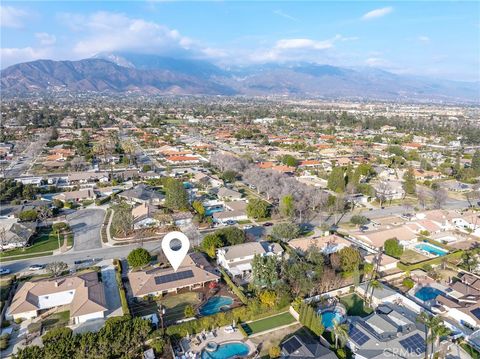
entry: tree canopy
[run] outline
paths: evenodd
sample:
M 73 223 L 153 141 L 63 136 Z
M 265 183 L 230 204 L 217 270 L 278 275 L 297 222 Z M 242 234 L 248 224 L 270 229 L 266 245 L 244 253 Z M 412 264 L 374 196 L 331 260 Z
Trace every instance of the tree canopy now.
M 136 248 L 130 252 L 127 258 L 128 263 L 130 267 L 135 268 L 141 267 L 146 265 L 150 263 L 151 259 L 151 255 L 150 254 L 146 249 L 142 248 Z
M 386 254 L 393 257 L 398 258 L 402 255 L 404 250 L 403 247 L 396 238 L 392 238 L 387 240 L 386 240 L 384 244 L 384 250 Z

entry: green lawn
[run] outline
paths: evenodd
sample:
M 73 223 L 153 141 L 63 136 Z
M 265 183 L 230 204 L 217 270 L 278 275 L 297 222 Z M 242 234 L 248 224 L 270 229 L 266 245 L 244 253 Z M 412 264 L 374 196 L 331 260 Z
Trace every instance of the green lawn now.
M 406 249 L 400 258 L 402 262 L 412 264 L 428 259 L 429 258 L 413 250 L 409 249 Z
M 24 248 L 19 248 L 10 250 L 0 253 L 0 258 L 6 258 L 19 255 L 23 257 L 24 256 L 30 255 L 42 252 L 46 252 L 56 250 L 58 249 L 58 240 L 57 235 L 53 233 L 50 229 L 45 230 L 41 230 L 32 240 L 32 245 L 23 249 Z M 63 237 L 64 236 L 60 235 L 60 244 L 63 244 Z M 21 259 L 20 257 L 17 259 Z
M 357 316 L 364 317 L 372 313 L 372 308 L 364 308 L 364 301 L 361 297 L 356 294 L 352 294 L 347 296 L 340 298 L 340 302 L 346 307 L 348 316 Z
M 42 326 L 45 330 L 49 330 L 54 328 L 57 327 L 62 327 L 68 325 L 69 320 L 70 316 L 70 311 L 62 311 L 64 312 L 60 312 L 49 315 L 49 316 L 42 320 Z
M 480 353 L 475 349 L 466 343 L 461 343 L 460 346 L 474 359 L 480 359 Z
M 175 294 L 169 294 L 160 300 L 159 303 L 164 306 L 165 306 L 166 310 L 165 317 L 164 317 L 166 321 L 176 321 L 184 318 L 184 311 L 186 306 L 191 305 L 195 307 L 201 303 L 198 297 L 198 293 L 194 292 L 185 292 L 187 293 Z
M 295 318 L 288 312 L 285 312 L 274 316 L 248 323 L 241 324 L 243 328 L 248 335 L 250 335 L 258 333 L 295 322 Z

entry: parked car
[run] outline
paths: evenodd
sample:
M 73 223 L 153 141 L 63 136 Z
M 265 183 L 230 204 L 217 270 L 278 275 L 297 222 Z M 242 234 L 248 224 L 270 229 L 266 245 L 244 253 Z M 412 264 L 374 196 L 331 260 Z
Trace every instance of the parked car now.
M 0 275 L 3 275 L 10 274 L 10 270 L 9 269 L 1 268 L 0 269 Z
M 227 220 L 226 223 L 228 225 L 233 225 L 237 223 L 233 220 Z
M 33 264 L 35 265 L 31 265 L 28 269 L 31 271 L 35 271 L 40 270 L 45 268 L 45 265 L 37 264 Z
M 247 230 L 253 228 L 253 226 L 251 225 L 246 225 L 242 228 L 245 230 Z
M 273 225 L 273 223 L 269 222 L 267 222 L 263 224 L 264 227 L 268 227 Z

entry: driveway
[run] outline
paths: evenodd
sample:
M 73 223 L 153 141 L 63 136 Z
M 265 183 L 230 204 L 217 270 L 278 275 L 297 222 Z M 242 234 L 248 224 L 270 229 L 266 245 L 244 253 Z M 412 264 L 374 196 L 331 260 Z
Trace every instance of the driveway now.
M 121 302 L 118 288 L 115 274 L 115 270 L 113 265 L 109 265 L 101 268 L 102 279 L 105 291 L 105 295 L 108 309 L 109 310 L 105 313 L 106 317 L 118 316 L 122 316 L 123 312 L 121 306 Z
M 101 229 L 104 219 L 105 211 L 101 209 L 82 209 L 71 215 L 67 216 L 67 219 L 74 234 L 74 251 L 77 251 L 102 248 L 101 239 Z

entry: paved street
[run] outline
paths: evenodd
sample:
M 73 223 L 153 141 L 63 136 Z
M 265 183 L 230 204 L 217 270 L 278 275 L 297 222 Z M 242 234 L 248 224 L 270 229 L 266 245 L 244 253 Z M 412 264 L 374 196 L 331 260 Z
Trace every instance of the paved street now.
M 102 247 L 100 232 L 104 218 L 105 210 L 96 208 L 98 209 L 82 209 L 71 215 L 67 216 L 67 219 L 74 234 L 74 252 L 100 248 Z
M 27 173 L 30 168 L 33 164 L 35 159 L 41 152 L 41 150 L 47 142 L 50 136 L 50 131 L 43 134 L 38 138 L 34 138 L 28 146 L 11 164 L 6 170 L 5 177 L 17 177 Z

